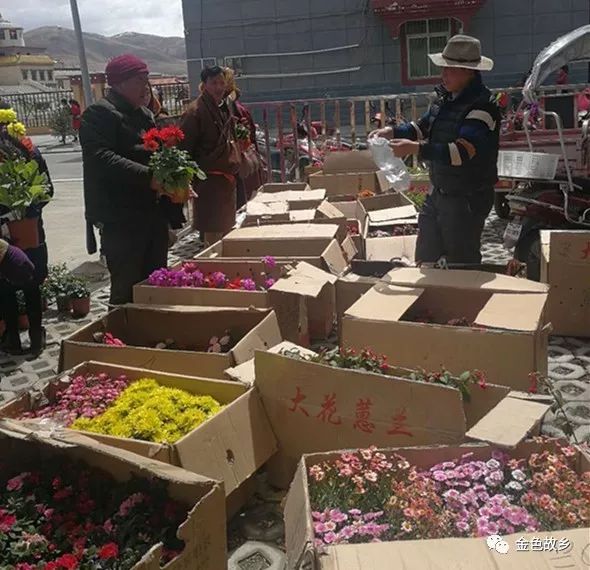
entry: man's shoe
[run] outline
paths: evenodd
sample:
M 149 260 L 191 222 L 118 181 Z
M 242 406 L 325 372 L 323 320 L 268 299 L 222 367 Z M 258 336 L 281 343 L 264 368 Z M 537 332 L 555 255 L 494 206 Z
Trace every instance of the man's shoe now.
M 4 352 L 10 355 L 19 355 L 23 353 L 20 337 L 20 333 L 17 331 L 7 331 L 3 337 L 0 346 L 0 351 Z
M 46 346 L 46 329 L 43 327 L 36 329 L 31 329 L 29 332 L 30 341 L 31 341 L 30 347 L 30 351 L 33 356 L 37 357 L 45 350 Z

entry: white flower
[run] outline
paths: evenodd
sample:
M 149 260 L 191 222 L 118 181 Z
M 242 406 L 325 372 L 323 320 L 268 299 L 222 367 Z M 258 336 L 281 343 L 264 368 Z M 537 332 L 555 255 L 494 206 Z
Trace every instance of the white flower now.
M 517 469 L 517 470 L 512 471 L 511 476 L 512 474 L 512 478 L 518 481 L 524 481 L 526 478 L 526 476 L 524 472 L 520 470 Z

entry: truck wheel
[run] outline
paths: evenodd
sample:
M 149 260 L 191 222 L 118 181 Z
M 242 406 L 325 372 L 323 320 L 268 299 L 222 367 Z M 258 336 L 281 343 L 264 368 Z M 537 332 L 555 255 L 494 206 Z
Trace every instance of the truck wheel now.
M 499 218 L 504 219 L 510 219 L 510 209 L 508 201 L 506 198 L 507 194 L 502 192 L 496 192 L 494 198 L 494 209 Z
M 526 264 L 527 268 L 527 279 L 535 281 L 540 281 L 541 253 L 541 248 L 540 235 L 538 230 L 533 230 L 525 236 L 523 238 L 516 247 L 515 256 L 518 260 Z

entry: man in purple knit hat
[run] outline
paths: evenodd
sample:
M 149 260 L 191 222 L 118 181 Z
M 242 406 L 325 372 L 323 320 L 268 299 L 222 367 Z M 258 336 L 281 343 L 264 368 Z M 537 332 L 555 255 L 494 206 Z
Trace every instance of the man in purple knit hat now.
M 133 286 L 148 277 L 151 272 L 167 265 L 169 226 L 178 230 L 184 221 L 181 205 L 172 204 L 168 197 L 160 195 L 160 188 L 148 166 L 151 153 L 143 147 L 142 134 L 155 126 L 153 115 L 143 106 L 148 85 L 149 70 L 146 63 L 134 55 L 126 54 L 112 59 L 105 69 L 110 90 L 105 98 L 90 106 L 83 114 L 80 135 L 83 154 L 85 209 L 86 219 L 93 237 L 92 225 L 101 229 L 103 251 L 111 277 L 111 305 L 131 303 Z M 96 244 L 90 244 L 89 253 L 96 252 Z

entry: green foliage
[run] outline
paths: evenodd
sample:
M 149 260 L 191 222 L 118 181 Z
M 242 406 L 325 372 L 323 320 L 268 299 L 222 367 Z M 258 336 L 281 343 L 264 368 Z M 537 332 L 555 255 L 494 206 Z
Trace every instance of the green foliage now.
M 75 132 L 73 128 L 71 112 L 69 108 L 61 107 L 51 115 L 49 122 L 49 126 L 53 135 L 65 142 L 66 136 L 74 136 Z
M 4 206 L 16 214 L 21 220 L 25 215 L 28 208 L 34 205 L 50 201 L 48 190 L 48 179 L 46 174 L 39 172 L 38 164 L 33 160 L 29 161 L 21 160 L 8 160 L 0 163 L 0 206 Z
M 162 184 L 165 190 L 168 192 L 187 189 L 194 176 L 201 180 L 206 180 L 206 175 L 192 159 L 187 152 L 175 147 L 164 147 L 161 151 L 153 154 L 149 165 L 152 170 L 155 179 Z

